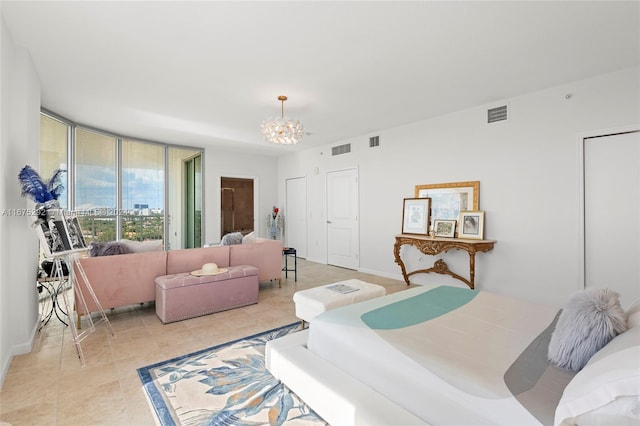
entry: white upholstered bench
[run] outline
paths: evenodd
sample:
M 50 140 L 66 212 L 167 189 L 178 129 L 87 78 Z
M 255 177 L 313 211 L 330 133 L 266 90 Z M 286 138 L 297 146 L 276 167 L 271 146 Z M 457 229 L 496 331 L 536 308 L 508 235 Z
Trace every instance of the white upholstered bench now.
M 309 322 L 316 316 L 325 311 L 378 297 L 384 296 L 386 292 L 385 288 L 379 285 L 369 283 L 356 279 L 352 279 L 296 292 L 293 297 L 295 306 L 296 316 L 304 322 Z

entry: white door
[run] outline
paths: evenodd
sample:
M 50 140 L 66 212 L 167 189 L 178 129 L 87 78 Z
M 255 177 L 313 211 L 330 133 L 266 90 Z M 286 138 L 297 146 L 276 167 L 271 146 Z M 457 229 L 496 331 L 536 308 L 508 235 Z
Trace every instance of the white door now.
M 608 287 L 616 290 L 620 293 L 623 307 L 640 296 L 640 206 L 640 132 L 588 138 L 584 139 L 584 252 L 585 288 L 597 288 Z
M 359 205 L 358 177 L 357 168 L 327 173 L 327 232 L 328 264 L 356 270 L 359 265 L 359 238 L 358 213 Z
M 285 196 L 284 225 L 285 231 L 284 236 L 285 246 L 295 248 L 297 257 L 307 258 L 307 235 L 306 200 L 306 177 L 296 178 L 286 179 L 286 183 L 285 188 L 286 192 Z

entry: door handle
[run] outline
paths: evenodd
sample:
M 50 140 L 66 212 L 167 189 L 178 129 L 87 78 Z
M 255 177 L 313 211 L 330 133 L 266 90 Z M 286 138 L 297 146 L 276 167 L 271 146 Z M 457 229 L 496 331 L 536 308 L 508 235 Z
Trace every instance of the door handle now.
M 327 224 L 331 224 L 332 222 L 329 220 L 327 220 Z

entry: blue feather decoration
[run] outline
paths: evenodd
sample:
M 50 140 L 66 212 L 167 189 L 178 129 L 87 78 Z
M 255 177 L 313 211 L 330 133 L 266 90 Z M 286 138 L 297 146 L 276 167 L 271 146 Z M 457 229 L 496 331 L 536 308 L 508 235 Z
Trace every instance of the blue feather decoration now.
M 18 177 L 22 187 L 21 195 L 24 197 L 28 197 L 37 203 L 44 203 L 53 200 L 57 200 L 64 188 L 60 181 L 60 177 L 64 170 L 56 170 L 51 179 L 46 183 L 35 170 L 27 164 L 20 172 Z
M 61 177 L 65 170 L 57 169 L 47 183 L 47 189 L 51 195 L 54 200 L 57 200 L 62 193 L 64 188 L 61 181 Z

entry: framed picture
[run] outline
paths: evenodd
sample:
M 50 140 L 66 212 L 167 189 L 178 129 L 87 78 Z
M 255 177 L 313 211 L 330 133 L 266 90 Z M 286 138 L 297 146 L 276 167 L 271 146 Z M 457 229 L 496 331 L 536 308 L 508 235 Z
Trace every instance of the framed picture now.
M 36 231 L 43 247 L 43 251 L 46 257 L 52 257 L 70 251 L 71 247 L 68 237 L 68 233 L 65 220 L 62 209 L 47 209 L 47 220 L 39 223 L 36 228 Z
M 461 211 L 475 211 L 479 210 L 479 181 L 469 181 L 465 182 L 458 182 L 434 184 L 415 185 L 415 198 L 431 198 L 431 207 L 430 216 L 432 220 L 440 219 L 453 220 L 457 220 Z
M 460 211 L 459 228 L 458 234 L 459 238 L 470 239 L 483 239 L 484 217 L 484 211 Z
M 451 237 L 451 238 L 455 237 L 456 220 L 442 219 L 435 219 L 433 229 L 436 237 Z
M 71 250 L 82 249 L 86 248 L 86 244 L 80 225 L 77 214 L 72 211 L 63 211 L 63 216 L 65 219 L 69 241 L 69 243 Z
M 36 232 L 42 245 L 45 257 L 51 258 L 60 255 L 68 254 L 75 251 L 83 250 L 87 247 L 77 218 L 73 213 L 59 209 L 47 209 L 47 220 L 39 223 L 36 227 Z
M 431 200 L 428 198 L 405 198 L 403 201 L 403 215 L 402 234 L 413 234 L 428 235 L 430 211 L 430 204 Z

